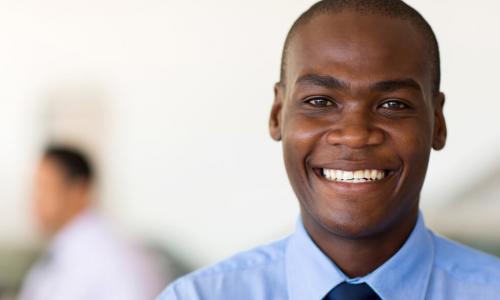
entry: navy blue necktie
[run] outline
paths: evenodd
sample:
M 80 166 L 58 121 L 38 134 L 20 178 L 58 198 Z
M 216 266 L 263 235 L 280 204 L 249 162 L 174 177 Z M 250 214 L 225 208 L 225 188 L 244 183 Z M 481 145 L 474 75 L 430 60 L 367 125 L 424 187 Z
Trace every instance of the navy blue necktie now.
M 378 300 L 382 299 L 365 283 L 359 284 L 351 284 L 344 282 L 332 289 L 326 296 L 323 300 Z

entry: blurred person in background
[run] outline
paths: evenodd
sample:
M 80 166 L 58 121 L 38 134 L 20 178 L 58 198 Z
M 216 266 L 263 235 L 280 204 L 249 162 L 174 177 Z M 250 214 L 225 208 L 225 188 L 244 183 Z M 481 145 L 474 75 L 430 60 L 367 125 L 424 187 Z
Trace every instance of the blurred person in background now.
M 38 224 L 44 236 L 51 241 L 44 254 L 32 268 L 24 282 L 19 299 L 24 300 L 70 300 L 88 299 L 97 300 L 152 299 L 167 281 L 165 276 L 142 249 L 120 238 L 106 222 L 96 212 L 93 206 L 94 169 L 87 158 L 77 150 L 66 147 L 52 146 L 46 150 L 36 170 L 34 186 L 34 210 Z

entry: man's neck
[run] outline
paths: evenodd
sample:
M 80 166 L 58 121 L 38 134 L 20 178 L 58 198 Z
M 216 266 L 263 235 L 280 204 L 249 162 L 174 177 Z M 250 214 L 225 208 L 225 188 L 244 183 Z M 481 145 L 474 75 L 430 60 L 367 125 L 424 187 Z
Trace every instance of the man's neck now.
M 403 222 L 399 222 L 385 231 L 371 236 L 359 238 L 347 238 L 332 233 L 328 231 L 320 225 L 303 216 L 304 226 L 313 240 L 323 253 L 329 257 L 345 275 L 351 278 L 360 277 L 367 275 L 375 270 L 394 255 L 403 245 L 411 233 L 417 221 L 418 215 L 418 211 L 406 217 Z

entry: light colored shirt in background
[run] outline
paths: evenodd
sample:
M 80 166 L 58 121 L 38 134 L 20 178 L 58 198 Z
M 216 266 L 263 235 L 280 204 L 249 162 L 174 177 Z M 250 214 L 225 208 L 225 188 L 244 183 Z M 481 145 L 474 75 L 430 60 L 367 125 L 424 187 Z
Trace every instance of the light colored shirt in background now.
M 167 282 L 165 276 L 158 270 L 153 261 L 137 248 L 132 246 L 116 236 L 106 222 L 93 212 L 86 212 L 76 218 L 55 236 L 45 256 L 39 260 L 29 273 L 24 283 L 19 300 L 132 300 L 153 299 Z
M 466 299 L 481 300 L 500 299 L 500 259 L 480 252 L 445 239 L 434 234 L 426 228 L 421 214 L 417 224 L 402 248 L 386 262 L 370 274 L 359 278 L 348 278 L 313 242 L 300 221 L 295 233 L 286 239 L 237 255 L 214 266 L 183 277 L 168 287 L 156 300 L 190 299 L 219 300 L 320 300 L 333 288 L 343 282 L 360 283 L 366 282 L 383 300 L 421 300 L 425 299 L 438 300 L 461 300 Z

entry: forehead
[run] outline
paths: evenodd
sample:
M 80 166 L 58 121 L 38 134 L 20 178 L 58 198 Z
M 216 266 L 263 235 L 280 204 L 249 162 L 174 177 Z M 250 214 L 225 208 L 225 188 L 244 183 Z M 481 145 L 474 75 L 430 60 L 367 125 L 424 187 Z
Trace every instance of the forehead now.
M 53 183 L 58 183 L 64 181 L 64 175 L 63 171 L 56 162 L 48 158 L 43 158 L 40 162 L 36 171 L 36 180 L 40 183 L 46 183 L 44 184 Z
M 422 33 L 410 22 L 402 19 L 374 14 L 363 13 L 347 10 L 339 13 L 318 15 L 298 27 L 288 46 L 287 52 L 286 71 L 287 83 L 293 82 L 302 75 L 313 74 L 332 75 L 340 79 L 356 84 L 368 83 L 379 80 L 389 80 L 397 78 L 406 78 L 413 79 L 418 82 L 423 90 L 430 90 L 432 83 L 431 65 L 425 40 Z

